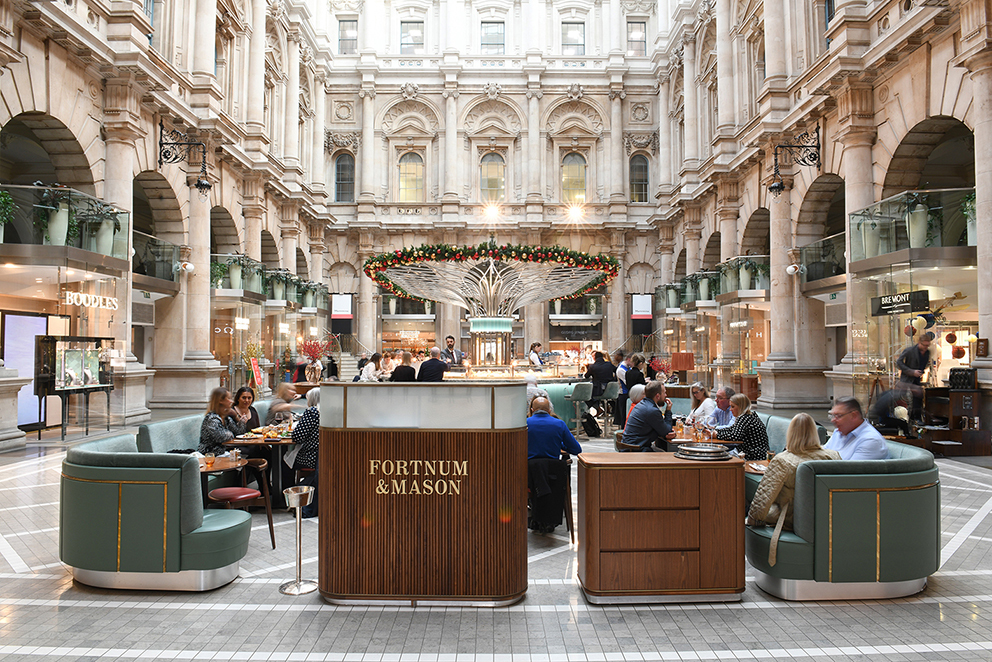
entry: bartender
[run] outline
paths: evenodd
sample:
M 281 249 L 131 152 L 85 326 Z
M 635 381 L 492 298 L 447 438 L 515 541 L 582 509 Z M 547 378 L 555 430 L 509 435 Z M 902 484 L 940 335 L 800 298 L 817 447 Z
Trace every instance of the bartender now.
M 906 348 L 896 360 L 896 366 L 900 371 L 900 383 L 921 387 L 922 377 L 930 362 L 930 347 L 935 335 L 929 331 L 921 334 L 916 344 Z M 922 400 L 922 389 L 913 389 L 913 407 L 910 415 L 913 420 L 920 419 Z

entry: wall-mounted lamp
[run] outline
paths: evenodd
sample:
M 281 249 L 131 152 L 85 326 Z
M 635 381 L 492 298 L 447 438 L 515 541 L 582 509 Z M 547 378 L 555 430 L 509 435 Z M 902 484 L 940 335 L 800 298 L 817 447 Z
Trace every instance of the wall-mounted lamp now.
M 206 145 L 201 141 L 192 140 L 187 134 L 174 129 L 165 133 L 164 124 L 160 119 L 159 162 L 160 169 L 166 163 L 188 162 L 194 150 L 198 148 L 201 153 L 200 174 L 194 185 L 198 192 L 201 199 L 205 200 L 212 186 L 206 178 Z
M 184 261 L 179 263 L 179 270 L 189 273 L 193 272 L 195 270 L 195 266 L 192 262 Z
M 786 269 L 787 274 L 793 276 L 805 272 L 805 266 L 803 265 L 793 263 L 787 266 Z
M 816 166 L 818 170 L 821 164 L 820 157 L 821 146 L 819 124 L 812 132 L 808 131 L 796 136 L 794 143 L 786 143 L 775 145 L 773 155 L 774 160 L 773 169 L 773 182 L 768 186 L 768 190 L 774 197 L 778 197 L 785 189 L 785 184 L 780 174 L 778 157 L 780 149 L 789 152 L 793 157 L 794 162 L 799 165 L 810 166 Z

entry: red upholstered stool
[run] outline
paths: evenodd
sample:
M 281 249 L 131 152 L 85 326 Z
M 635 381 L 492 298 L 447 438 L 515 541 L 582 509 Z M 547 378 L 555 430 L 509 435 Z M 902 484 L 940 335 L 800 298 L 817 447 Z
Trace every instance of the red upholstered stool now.
M 225 487 L 212 490 L 207 494 L 210 501 L 226 504 L 226 508 L 237 507 L 248 505 L 246 502 L 250 502 L 261 497 L 261 493 L 257 490 L 243 487 Z

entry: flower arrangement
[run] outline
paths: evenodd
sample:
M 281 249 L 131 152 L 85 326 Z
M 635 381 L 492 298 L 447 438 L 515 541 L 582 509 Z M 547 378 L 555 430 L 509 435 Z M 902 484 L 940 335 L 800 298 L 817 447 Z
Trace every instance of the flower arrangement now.
M 302 341 L 298 346 L 298 351 L 309 359 L 311 362 L 319 360 L 320 357 L 326 355 L 330 349 L 332 344 L 331 342 L 317 340 L 310 338 Z
M 493 242 L 487 242 L 476 246 L 455 246 L 448 244 L 424 245 L 376 255 L 368 258 L 363 266 L 366 275 L 388 292 L 403 297 L 423 301 L 392 282 L 385 273 L 387 268 L 425 262 L 485 260 L 533 262 L 542 264 L 556 263 L 568 266 L 599 270 L 601 274 L 584 287 L 561 299 L 577 298 L 613 280 L 619 274 L 619 260 L 603 254 L 592 255 L 568 249 L 557 245 L 548 247 L 517 245 L 498 245 Z
M 656 373 L 663 374 L 667 377 L 672 371 L 671 360 L 659 357 L 654 357 L 650 362 L 650 366 Z
M 247 342 L 242 353 L 246 364 L 250 363 L 250 359 L 261 359 L 263 355 L 261 343 L 257 342 Z

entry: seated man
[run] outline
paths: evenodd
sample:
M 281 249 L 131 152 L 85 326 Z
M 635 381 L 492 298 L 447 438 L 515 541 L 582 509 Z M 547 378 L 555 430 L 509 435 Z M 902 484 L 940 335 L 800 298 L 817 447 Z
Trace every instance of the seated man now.
M 420 365 L 417 377 L 417 382 L 442 382 L 444 373 L 448 368 L 448 364 L 440 360 L 441 352 L 440 348 L 435 346 L 430 349 L 430 359 L 424 362 Z
M 901 430 L 904 437 L 909 438 L 913 436 L 908 419 L 908 407 L 913 401 L 912 389 L 920 389 L 916 386 L 900 384 L 897 388 L 891 389 L 880 394 L 871 408 L 871 412 L 881 427 Z M 909 388 L 900 388 L 904 386 Z
M 665 386 L 659 381 L 651 381 L 645 387 L 643 399 L 633 408 L 624 428 L 623 442 L 627 444 L 641 446 L 641 451 L 650 452 L 653 444 L 657 444 L 659 440 L 664 442 L 675 437 L 673 429 L 672 409 L 672 403 L 666 396 Z M 663 403 L 665 407 L 664 413 L 660 407 Z M 663 445 L 658 446 L 663 449 Z
M 530 411 L 533 400 L 538 397 L 549 398 L 548 393 L 537 385 L 538 381 L 537 376 L 533 374 L 527 374 L 524 379 L 526 385 L 527 391 L 528 411 Z M 552 415 L 555 413 L 553 406 L 549 401 L 550 408 L 549 410 Z
M 843 460 L 861 460 L 884 459 L 888 458 L 888 449 L 883 437 L 864 417 L 860 403 L 856 398 L 849 396 L 837 398 L 828 415 L 836 428 L 824 448 L 839 451 Z
M 735 421 L 735 417 L 730 408 L 730 398 L 735 395 L 735 391 L 729 387 L 722 387 L 714 393 L 714 400 L 717 406 L 714 410 L 703 422 L 706 427 L 713 428 L 723 428 L 731 426 Z
M 530 505 L 529 528 L 544 533 L 551 533 L 561 521 L 566 499 L 571 498 L 566 492 L 571 466 L 560 458 L 563 451 L 572 454 L 581 453 L 581 448 L 564 422 L 551 416 L 549 399 L 536 396 L 531 407 L 532 414 L 528 419 L 528 485 Z

